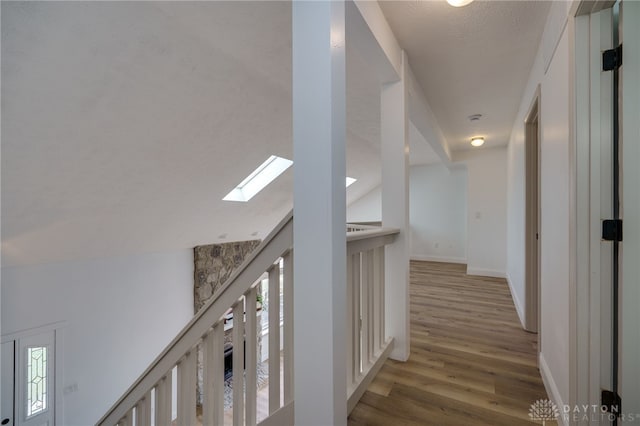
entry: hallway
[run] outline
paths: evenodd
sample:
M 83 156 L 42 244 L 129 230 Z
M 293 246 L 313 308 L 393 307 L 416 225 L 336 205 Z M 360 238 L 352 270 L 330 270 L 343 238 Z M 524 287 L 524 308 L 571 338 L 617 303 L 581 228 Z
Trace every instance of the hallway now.
M 530 405 L 535 401 L 547 397 L 536 363 L 536 335 L 525 332 L 520 325 L 506 281 L 502 279 L 466 276 L 464 265 L 416 261 L 411 261 L 411 355 L 407 363 L 388 360 L 349 417 L 349 426 L 370 425 L 506 425 L 532 424 L 528 415 Z

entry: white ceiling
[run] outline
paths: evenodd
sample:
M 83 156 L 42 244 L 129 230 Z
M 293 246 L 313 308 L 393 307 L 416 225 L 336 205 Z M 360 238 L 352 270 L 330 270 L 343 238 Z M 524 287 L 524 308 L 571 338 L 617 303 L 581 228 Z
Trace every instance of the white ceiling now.
M 292 206 L 292 169 L 247 203 L 222 202 L 223 197 L 271 154 L 292 158 L 291 113 L 291 19 L 289 2 L 2 2 L 2 266 L 98 257 L 190 247 L 202 244 L 264 237 Z M 348 189 L 348 199 L 357 199 L 377 185 L 380 181 L 378 84 L 360 59 L 350 51 L 348 62 L 348 174 L 359 180 Z
M 408 54 L 410 65 L 423 89 L 432 109 L 452 151 L 470 149 L 470 137 L 477 135 L 486 136 L 486 147 L 502 146 L 507 144 L 520 101 L 538 47 L 551 1 L 487 1 L 477 0 L 465 7 L 455 8 L 448 5 L 444 0 L 420 1 L 380 1 L 384 13 L 395 35 Z M 480 122 L 472 123 L 466 117 L 478 113 L 484 115 Z
M 248 203 L 222 202 L 222 198 L 271 153 L 292 159 L 291 110 L 291 18 L 289 2 L 2 2 L 2 166 L 2 266 L 21 265 L 186 248 L 208 243 L 264 237 L 292 206 L 292 173 L 290 169 Z M 504 51 L 502 61 L 515 54 L 519 76 L 503 79 L 508 100 L 482 89 L 460 96 L 460 86 L 494 87 L 497 82 L 487 71 L 472 77 L 458 70 L 444 80 L 423 55 L 436 55 L 436 62 L 450 66 L 478 58 L 474 49 L 459 47 L 467 41 L 483 52 L 488 48 L 467 39 L 462 31 L 447 58 L 440 48 L 427 47 L 444 38 L 423 29 L 416 29 L 415 40 L 399 27 L 398 19 L 405 19 L 407 27 L 421 27 L 407 11 L 412 9 L 409 3 L 383 6 L 399 39 L 417 54 L 412 65 L 450 142 L 464 134 L 464 100 L 479 99 L 488 118 L 494 115 L 497 134 L 514 116 L 519 95 L 534 53 L 520 59 L 518 51 Z M 380 183 L 379 122 L 379 82 L 354 49 L 347 45 L 347 174 L 359 180 L 347 190 L 348 203 L 367 193 Z M 438 158 L 415 128 L 410 126 L 411 164 L 430 164 Z M 423 26 L 439 28 L 443 35 L 457 32 L 439 22 L 446 13 L 429 3 L 414 10 L 434 10 L 444 15 L 424 15 Z M 490 13 L 505 17 L 509 30 L 513 32 L 512 15 L 492 6 L 480 6 L 483 21 L 499 25 Z M 536 21 L 539 7 L 522 6 Z M 537 38 L 528 30 L 518 29 L 526 40 Z M 485 44 L 497 41 L 481 37 Z M 506 3 L 507 10 L 518 8 Z

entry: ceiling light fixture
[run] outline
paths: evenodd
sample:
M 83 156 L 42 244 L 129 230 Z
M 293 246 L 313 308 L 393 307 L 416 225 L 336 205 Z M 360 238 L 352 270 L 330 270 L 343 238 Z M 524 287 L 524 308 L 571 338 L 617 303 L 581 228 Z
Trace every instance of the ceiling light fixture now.
M 471 140 L 471 145 L 475 147 L 479 147 L 483 145 L 485 141 L 484 137 L 473 137 Z
M 348 187 L 357 181 L 357 179 L 350 177 L 346 177 L 346 187 Z
M 280 157 L 272 155 L 263 163 L 259 166 L 236 187 L 222 199 L 226 201 L 234 201 L 247 202 L 255 195 L 290 167 L 293 163 L 293 161 Z
M 447 0 L 447 3 L 452 6 L 455 7 L 460 7 L 465 6 L 471 3 L 474 0 Z

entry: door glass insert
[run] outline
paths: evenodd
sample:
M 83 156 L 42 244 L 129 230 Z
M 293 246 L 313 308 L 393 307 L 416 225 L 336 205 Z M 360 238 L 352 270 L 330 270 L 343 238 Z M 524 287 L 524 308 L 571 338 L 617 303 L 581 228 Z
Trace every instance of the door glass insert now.
M 26 356 L 26 364 L 27 368 L 26 383 L 27 396 L 26 401 L 27 418 L 32 417 L 47 410 L 47 346 L 44 347 L 27 347 Z

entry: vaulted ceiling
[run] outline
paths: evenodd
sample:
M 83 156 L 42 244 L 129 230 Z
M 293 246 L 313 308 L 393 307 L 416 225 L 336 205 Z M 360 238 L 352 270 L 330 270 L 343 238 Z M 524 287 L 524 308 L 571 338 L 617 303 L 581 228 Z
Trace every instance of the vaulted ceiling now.
M 291 113 L 291 10 L 288 2 L 2 2 L 2 181 L 2 265 L 20 265 L 192 247 L 201 244 L 263 237 L 292 206 L 292 176 L 291 169 L 248 203 L 222 202 L 222 197 L 271 154 L 292 158 Z M 519 18 L 517 31 L 507 19 L 505 32 L 525 33 L 526 49 L 503 50 L 502 64 L 509 62 L 509 55 L 517 55 L 517 66 L 509 71 L 519 75 L 504 81 L 500 91 L 508 100 L 489 92 L 497 87 L 487 62 L 479 75 L 470 77 L 456 68 L 448 80 L 433 69 L 433 61 L 450 67 L 478 59 L 474 49 L 486 51 L 495 43 L 505 43 L 487 36 L 467 50 L 459 47 L 471 42 L 462 36 L 451 43 L 450 58 L 437 45 L 453 30 L 442 27 L 440 12 L 425 3 L 422 25 L 410 16 L 411 2 L 382 5 L 395 33 L 409 52 L 414 70 L 448 138 L 454 145 L 468 133 L 461 118 L 470 111 L 487 113 L 487 126 L 503 135 L 505 124 L 511 124 L 542 27 L 541 18 L 528 22 Z M 359 180 L 347 190 L 348 201 L 358 199 L 380 182 L 378 81 L 358 54 L 347 45 L 347 174 Z M 431 163 L 436 157 L 419 133 L 411 128 L 412 164 Z M 496 26 L 501 24 L 490 16 L 495 13 L 511 19 L 514 15 L 491 7 L 480 7 L 481 17 Z M 544 8 L 522 6 L 522 13 L 545 15 Z M 458 20 L 453 14 L 448 23 L 453 27 L 467 24 L 473 18 Z M 464 100 L 474 100 L 473 109 L 460 108 Z M 436 28 L 435 32 L 418 31 L 419 25 Z M 494 37 L 504 33 L 491 30 Z

